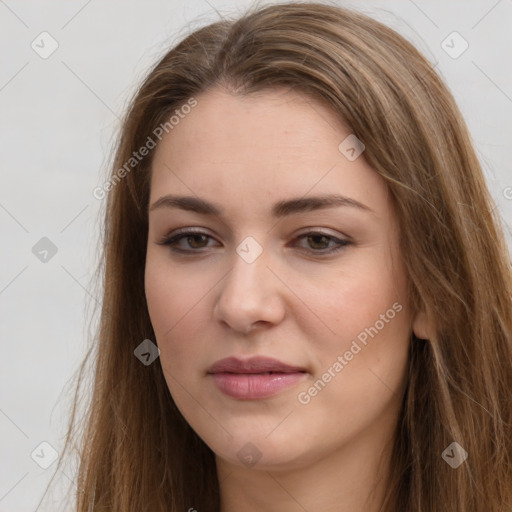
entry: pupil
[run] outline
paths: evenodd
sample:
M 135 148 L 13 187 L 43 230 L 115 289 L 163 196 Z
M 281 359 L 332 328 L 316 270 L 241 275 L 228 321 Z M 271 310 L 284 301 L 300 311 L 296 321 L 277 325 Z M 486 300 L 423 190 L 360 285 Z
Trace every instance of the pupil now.
M 326 238 L 325 235 L 311 235 L 309 238 L 313 240 L 318 239 L 323 239 L 325 243 Z M 315 246 L 316 242 L 315 242 L 311 245 Z M 320 245 L 322 245 L 321 242 Z M 325 248 L 324 246 L 323 248 Z
M 196 240 L 197 242 L 197 239 L 202 237 L 204 240 L 205 236 L 206 235 L 198 234 L 197 235 L 193 235 L 188 237 L 189 244 L 193 247 L 197 247 L 194 243 L 190 243 L 191 240 Z M 200 242 L 199 243 L 199 247 L 201 247 Z

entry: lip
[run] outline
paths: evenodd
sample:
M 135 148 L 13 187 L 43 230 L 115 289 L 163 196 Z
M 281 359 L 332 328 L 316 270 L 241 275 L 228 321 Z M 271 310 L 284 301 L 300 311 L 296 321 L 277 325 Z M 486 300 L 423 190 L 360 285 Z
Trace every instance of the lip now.
M 255 400 L 267 398 L 287 389 L 306 377 L 307 371 L 301 367 L 289 365 L 273 358 L 257 356 L 244 360 L 232 357 L 220 360 L 213 364 L 207 372 L 212 378 L 219 390 L 228 396 L 242 400 Z

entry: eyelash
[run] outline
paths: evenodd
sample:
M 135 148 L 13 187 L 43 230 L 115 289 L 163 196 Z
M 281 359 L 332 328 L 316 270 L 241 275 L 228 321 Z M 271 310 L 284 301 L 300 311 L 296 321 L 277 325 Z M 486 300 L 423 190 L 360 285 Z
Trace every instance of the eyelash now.
M 190 250 L 179 249 L 172 246 L 181 240 L 193 236 L 203 235 L 211 239 L 213 237 L 202 231 L 195 231 L 189 230 L 187 231 L 180 232 L 172 236 L 168 236 L 156 243 L 159 245 L 169 246 L 170 250 L 176 253 L 185 254 L 201 253 L 205 247 L 195 250 L 194 249 Z M 352 242 L 348 240 L 342 240 L 331 235 L 316 231 L 310 231 L 297 237 L 296 240 L 302 239 L 311 236 L 321 236 L 326 238 L 330 241 L 334 241 L 338 246 L 327 250 L 311 250 L 310 252 L 316 255 L 328 255 L 336 253 L 342 250 L 346 247 L 352 244 Z

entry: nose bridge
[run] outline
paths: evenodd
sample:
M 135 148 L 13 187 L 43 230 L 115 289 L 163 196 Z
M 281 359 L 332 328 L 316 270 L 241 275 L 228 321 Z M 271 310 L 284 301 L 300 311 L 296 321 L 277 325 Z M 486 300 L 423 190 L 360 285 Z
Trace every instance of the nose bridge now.
M 269 275 L 271 274 L 267 267 L 269 250 L 263 250 L 263 246 L 251 237 L 246 237 L 236 248 L 233 258 L 232 268 L 227 277 L 228 282 L 224 291 L 228 291 L 232 290 L 237 294 L 245 290 L 247 298 L 251 294 L 259 294 L 264 293 Z
M 222 320 L 235 329 L 245 333 L 252 324 L 259 321 L 276 322 L 282 313 L 283 308 L 279 306 L 279 299 L 275 296 L 277 283 L 272 277 L 272 272 L 266 267 L 269 263 L 269 251 L 265 250 L 253 237 L 247 237 L 236 247 L 236 251 L 233 255 L 232 268 L 224 278 L 215 309 L 217 319 Z

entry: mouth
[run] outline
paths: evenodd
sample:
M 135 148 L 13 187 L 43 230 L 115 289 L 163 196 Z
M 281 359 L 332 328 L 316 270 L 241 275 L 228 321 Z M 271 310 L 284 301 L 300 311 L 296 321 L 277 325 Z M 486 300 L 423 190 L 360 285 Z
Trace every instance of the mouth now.
M 306 372 L 305 368 L 297 366 L 293 366 L 273 358 L 261 356 L 256 356 L 244 360 L 233 357 L 229 357 L 218 361 L 211 366 L 208 372 L 212 374 L 221 373 L 248 374 L 286 373 Z
M 266 357 L 255 357 L 245 360 L 230 357 L 216 362 L 207 372 L 219 390 L 227 396 L 240 400 L 259 400 L 273 396 L 295 385 L 306 377 L 307 373 L 305 368 L 289 365 L 275 359 Z

